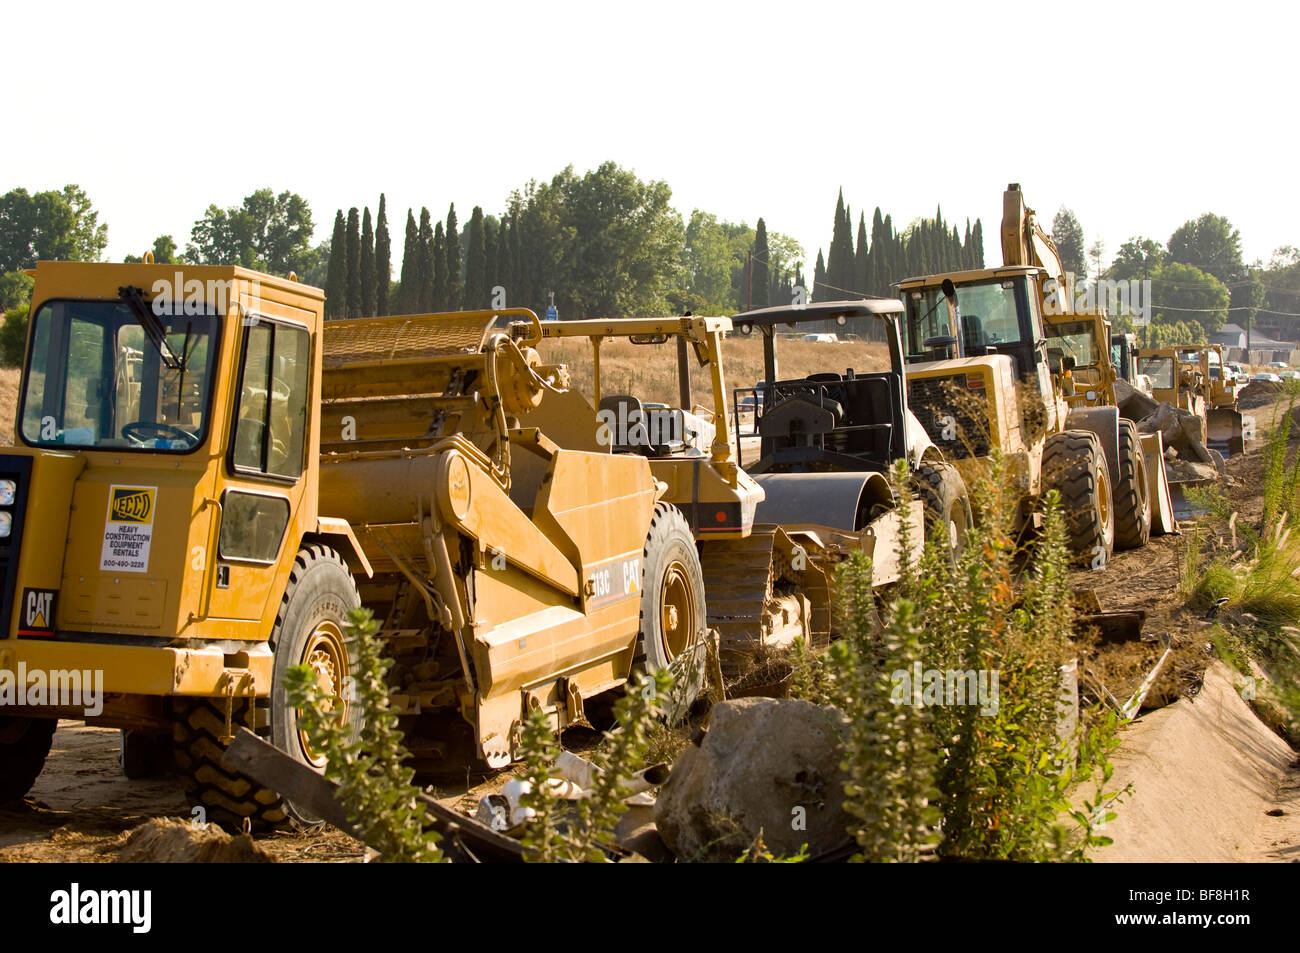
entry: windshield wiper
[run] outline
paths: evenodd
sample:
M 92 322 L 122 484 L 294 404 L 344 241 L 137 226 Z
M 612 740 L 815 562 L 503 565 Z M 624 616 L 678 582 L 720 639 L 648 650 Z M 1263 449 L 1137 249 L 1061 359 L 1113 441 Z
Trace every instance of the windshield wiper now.
M 143 290 L 132 286 L 118 288 L 119 298 L 128 306 L 161 357 L 165 366 L 172 371 L 184 368 L 184 361 L 176 356 L 166 339 L 164 325 L 143 298 Z

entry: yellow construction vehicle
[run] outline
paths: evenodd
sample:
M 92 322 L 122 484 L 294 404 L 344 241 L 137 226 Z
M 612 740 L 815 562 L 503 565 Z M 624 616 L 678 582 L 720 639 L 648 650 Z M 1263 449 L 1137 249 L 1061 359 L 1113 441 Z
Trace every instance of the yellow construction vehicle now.
M 1209 448 L 1228 456 L 1243 453 L 1245 441 L 1253 432 L 1253 418 L 1243 416 L 1238 407 L 1237 392 L 1242 383 L 1226 365 L 1222 345 L 1181 345 L 1173 347 L 1141 349 L 1138 353 L 1138 369 L 1153 381 L 1153 398 L 1194 414 L 1201 422 L 1201 440 Z
M 390 675 L 411 748 L 421 764 L 445 764 L 463 748 L 491 767 L 510 761 L 527 711 L 540 708 L 557 728 L 582 719 L 585 700 L 623 683 L 637 665 L 654 669 L 687 654 L 688 689 L 701 667 L 706 608 L 703 576 L 691 527 L 643 456 L 614 453 L 598 440 L 595 408 L 566 386 L 567 369 L 539 363 L 540 321 L 525 309 L 323 322 L 320 290 L 238 267 L 38 263 L 14 447 L 0 456 L 0 560 L 5 628 L 0 641 L 0 674 L 27 683 L 69 670 L 100 673 L 103 709 L 92 712 L 71 697 L 33 697 L 0 715 L 0 800 L 23 795 L 41 770 L 58 717 L 174 737 L 177 768 L 193 801 L 212 821 L 258 827 L 311 817 L 219 763 L 234 726 L 246 723 L 304 764 L 322 767 L 284 696 L 282 677 L 289 665 L 307 664 L 351 721 L 346 612 L 363 603 L 376 612 L 397 663 Z M 514 337 L 493 327 L 501 316 L 528 322 Z
M 1005 191 L 1002 230 L 1003 267 L 905 279 L 898 285 L 906 310 L 905 344 L 909 403 L 930 435 L 962 473 L 968 485 L 984 478 L 985 458 L 997 447 L 1022 491 L 1016 523 L 1025 527 L 1035 520 L 1043 493 L 1055 487 L 1063 500 L 1071 547 L 1078 559 L 1100 569 L 1115 549 L 1145 545 L 1152 526 L 1152 488 L 1141 441 L 1134 422 L 1121 419 L 1115 406 L 1102 406 L 1097 392 L 1069 384 L 1074 369 L 1109 365 L 1098 342 L 1086 354 L 1066 355 L 1049 334 L 1045 317 L 1061 315 L 1056 342 L 1072 320 L 1082 321 L 1080 340 L 1109 341 L 1094 315 L 1073 312 L 1065 295 L 1066 277 L 1055 246 L 1025 204 L 1018 184 Z
M 642 455 L 665 488 L 662 500 L 681 510 L 698 542 L 703 567 L 709 626 L 719 632 L 723 673 L 736 673 L 759 646 L 784 646 L 798 636 L 817 647 L 831 640 L 835 565 L 856 549 L 873 556 L 873 583 L 882 586 L 897 581 L 898 511 L 879 512 L 878 504 L 894 502 L 887 481 L 880 473 L 837 481 L 832 474 L 817 483 L 822 505 L 799 513 L 777 512 L 768 507 L 773 490 L 763 476 L 756 479 L 739 466 L 739 438 L 729 430 L 723 342 L 733 323 L 728 317 L 685 316 L 544 322 L 541 333 L 546 342 L 581 340 L 590 345 L 593 379 L 591 399 L 603 426 L 599 438 L 617 453 Z M 610 392 L 602 375 L 602 346 L 614 341 L 627 342 L 645 353 L 645 363 L 662 367 L 664 380 L 675 378 L 676 403 L 644 401 L 636 394 Z M 564 427 L 563 408 L 544 403 L 522 421 L 553 429 Z M 703 405 L 694 401 L 691 379 L 692 364 L 703 370 L 709 392 Z
M 764 308 L 737 315 L 734 320 L 743 335 L 760 334 L 763 343 L 765 380 L 759 387 L 736 389 L 733 426 L 738 444 L 746 438 L 759 440 L 757 458 L 744 464 L 768 494 L 759 517 L 778 523 L 814 519 L 856 529 L 875 508 L 888 511 L 896 501 L 886 478 L 895 460 L 906 460 L 913 477 L 913 489 L 925 508 L 925 534 L 938 533 L 953 551 L 959 548 L 972 521 L 970 498 L 960 472 L 948 463 L 908 406 L 899 316 L 904 312 L 900 301 L 892 299 L 825 302 L 797 306 Z M 835 328 L 842 333 L 853 322 L 853 332 L 885 339 L 891 368 L 871 373 L 829 370 L 794 379 L 780 378 L 777 345 L 780 332 Z M 739 406 L 753 408 L 748 429 L 742 429 Z M 897 566 L 877 547 L 881 565 L 896 573 Z

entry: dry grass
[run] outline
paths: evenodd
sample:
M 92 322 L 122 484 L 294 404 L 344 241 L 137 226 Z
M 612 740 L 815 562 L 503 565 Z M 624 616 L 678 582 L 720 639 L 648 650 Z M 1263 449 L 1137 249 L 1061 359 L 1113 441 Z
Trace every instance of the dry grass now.
M 14 431 L 16 411 L 19 396 L 20 368 L 0 368 L 0 446 L 12 446 L 14 441 Z
M 661 402 L 676 405 L 678 398 L 676 380 L 676 344 L 636 345 L 622 339 L 605 341 L 601 349 L 602 392 L 606 394 L 622 393 L 636 395 L 644 401 Z M 889 356 L 885 344 L 859 342 L 831 344 L 781 340 L 777 347 L 779 377 L 786 379 L 802 378 L 812 373 L 832 371 L 842 373 L 851 366 L 858 374 L 889 369 Z M 751 386 L 764 377 L 761 340 L 734 336 L 727 339 L 722 350 L 726 388 Z M 591 400 L 594 382 L 591 344 L 585 339 L 546 340 L 537 347 L 545 362 L 567 364 L 576 388 Z M 694 402 L 707 404 L 711 386 L 705 369 L 692 358 L 691 380 Z

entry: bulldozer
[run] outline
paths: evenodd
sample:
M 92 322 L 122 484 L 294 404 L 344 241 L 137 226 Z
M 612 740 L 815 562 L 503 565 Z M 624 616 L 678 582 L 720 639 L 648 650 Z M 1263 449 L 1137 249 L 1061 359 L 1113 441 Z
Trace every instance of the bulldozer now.
M 1254 420 L 1240 412 L 1237 401 L 1239 385 L 1245 384 L 1226 366 L 1222 345 L 1182 345 L 1171 347 L 1141 349 L 1138 353 L 1139 370 L 1153 381 L 1152 397 L 1194 414 L 1201 422 L 1201 440 L 1209 448 L 1228 456 L 1242 453 L 1246 440 L 1253 438 Z
M 1096 371 L 1098 388 L 1114 381 L 1107 358 L 1105 325 L 1098 329 L 1095 315 L 1070 311 L 1065 272 L 1053 240 L 1040 228 L 1017 183 L 1005 190 L 1001 234 L 1003 266 L 904 279 L 897 286 L 906 308 L 904 338 L 909 403 L 929 434 L 962 473 L 968 485 L 985 478 L 987 458 L 996 448 L 1019 489 L 1021 502 L 1014 519 L 1021 530 L 1036 526 L 1044 493 L 1055 488 L 1061 496 L 1070 547 L 1077 560 L 1102 569 L 1115 550 L 1144 546 L 1151 534 L 1153 485 L 1135 423 L 1122 419 L 1113 404 L 1105 405 L 1096 387 L 1075 385 L 1072 374 Z M 1046 317 L 1083 323 L 1081 338 L 1094 342 L 1087 356 L 1067 354 L 1049 332 Z
M 576 341 L 589 345 L 593 375 L 591 404 L 578 411 L 544 403 L 521 420 L 557 429 L 575 419 L 590 419 L 593 410 L 600 422 L 599 439 L 616 453 L 647 458 L 652 474 L 666 487 L 662 499 L 682 511 L 700 549 L 710 629 L 718 631 L 723 675 L 737 675 L 760 646 L 782 647 L 799 637 L 814 647 L 824 647 L 832 637 L 835 567 L 856 550 L 873 557 L 873 586 L 895 583 L 900 575 L 896 557 L 900 514 L 882 473 L 841 479 L 828 473 L 815 483 L 821 505 L 794 511 L 771 506 L 776 489 L 766 475 L 756 477 L 739 463 L 740 438 L 730 428 L 723 341 L 734 328 L 731 317 L 684 316 L 680 317 L 601 319 L 543 323 L 542 333 L 545 343 Z M 675 402 L 644 400 L 641 395 L 611 391 L 602 369 L 602 347 L 617 340 L 644 352 L 644 363 L 660 367 L 675 396 Z M 694 401 L 692 368 L 703 374 L 708 392 L 703 403 Z
M 356 668 L 347 615 L 362 603 L 374 612 L 390 655 L 393 700 L 418 767 L 454 764 L 461 753 L 493 769 L 514 758 L 524 717 L 539 709 L 556 729 L 583 720 L 585 702 L 625 683 L 634 672 L 682 662 L 688 692 L 703 668 L 706 609 L 704 576 L 691 524 L 643 455 L 615 453 L 598 439 L 594 410 L 567 385 L 567 368 L 543 366 L 535 347 L 543 335 L 536 315 L 523 309 L 324 322 L 320 289 L 238 267 L 38 262 L 13 447 L 0 455 L 0 676 L 29 688 L 67 672 L 95 672 L 102 681 L 102 705 L 92 710 L 70 692 L 32 694 L 0 715 L 0 801 L 23 796 L 39 776 L 59 717 L 127 730 L 124 746 L 170 734 L 177 772 L 201 819 L 256 830 L 316 817 L 223 765 L 221 758 L 236 726 L 247 726 L 306 766 L 324 768 L 281 684 L 287 667 L 306 664 L 348 724 L 360 717 L 347 686 Z M 523 323 L 514 334 L 496 328 L 499 319 Z

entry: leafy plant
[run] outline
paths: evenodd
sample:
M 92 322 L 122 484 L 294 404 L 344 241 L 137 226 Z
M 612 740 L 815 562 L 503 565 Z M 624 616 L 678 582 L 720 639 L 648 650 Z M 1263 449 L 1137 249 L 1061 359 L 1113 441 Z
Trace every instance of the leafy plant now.
M 381 657 L 377 623 L 368 609 L 353 610 L 343 632 L 356 662 L 356 673 L 343 689 L 347 704 L 360 710 L 360 725 L 354 729 L 337 697 L 324 693 L 312 668 L 302 664 L 288 669 L 283 680 L 289 703 L 299 710 L 299 721 L 313 749 L 323 752 L 327 759 L 324 775 L 339 784 L 338 797 L 363 841 L 379 852 L 382 862 L 435 862 L 447 860 L 437 845 L 442 837 L 432 829 L 433 820 L 412 781 L 414 771 L 404 766 L 410 755 L 404 745 L 396 714 L 391 710 L 385 675 L 392 661 Z

